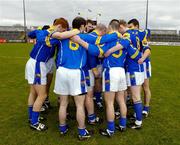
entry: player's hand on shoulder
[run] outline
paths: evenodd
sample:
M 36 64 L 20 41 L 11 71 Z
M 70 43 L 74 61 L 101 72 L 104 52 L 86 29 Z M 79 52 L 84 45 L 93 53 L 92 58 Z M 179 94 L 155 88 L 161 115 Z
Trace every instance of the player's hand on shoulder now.
M 79 43 L 81 39 L 78 35 L 74 35 L 76 36 L 71 37 L 71 41 L 76 42 L 74 43 Z

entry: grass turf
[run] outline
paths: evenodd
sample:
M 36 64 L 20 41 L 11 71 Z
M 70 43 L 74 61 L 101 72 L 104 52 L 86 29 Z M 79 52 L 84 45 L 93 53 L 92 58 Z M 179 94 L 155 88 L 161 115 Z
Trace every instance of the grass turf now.
M 57 99 L 52 91 L 53 87 L 53 84 L 51 88 L 50 99 L 53 107 L 49 112 L 47 116 L 47 124 L 49 128 L 47 132 L 37 132 L 30 129 L 27 120 L 27 98 L 29 89 L 27 83 L 24 78 L 24 70 L 26 62 L 28 59 L 32 44 L 0 44 L 0 145 L 54 145 L 58 144 L 63 145 L 77 145 L 75 144 L 84 145 L 86 144 L 91 145 L 176 145 L 180 144 L 179 135 L 180 137 L 180 97 L 179 93 L 180 89 L 180 47 L 170 46 L 152 46 L 152 65 L 153 67 L 152 72 L 153 76 L 151 80 L 152 99 L 151 104 L 151 112 L 149 118 L 145 119 L 143 123 L 143 128 L 140 130 L 135 130 L 127 129 L 127 131 L 123 133 L 118 132 L 110 139 L 99 135 L 98 128 L 105 127 L 106 123 L 94 127 L 88 126 L 86 128 L 92 128 L 96 131 L 92 138 L 87 141 L 81 142 L 77 140 L 77 125 L 76 121 L 69 121 L 70 129 L 69 133 L 65 136 L 60 136 L 58 129 L 58 116 Z M 75 110 L 71 104 L 70 111 L 74 114 Z M 105 119 L 105 113 L 100 111 L 100 115 Z

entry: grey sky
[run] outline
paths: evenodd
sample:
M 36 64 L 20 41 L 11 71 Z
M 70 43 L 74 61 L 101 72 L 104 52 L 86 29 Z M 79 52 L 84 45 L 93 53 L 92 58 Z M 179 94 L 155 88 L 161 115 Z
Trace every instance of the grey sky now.
M 107 24 L 112 18 L 123 19 L 128 20 L 132 18 L 137 18 L 140 22 L 142 28 L 144 28 L 145 22 L 145 16 L 146 0 L 95 0 L 37 0 L 26 0 L 26 6 L 27 26 L 34 26 L 47 24 L 51 24 L 54 19 L 60 17 L 65 17 L 71 23 L 72 19 L 80 12 L 83 17 L 89 18 L 96 19 L 97 13 L 101 13 L 101 16 L 97 18 L 99 22 Z M 180 0 L 149 0 L 149 20 L 148 27 L 155 29 L 176 29 L 180 30 Z M 23 24 L 23 17 L 22 0 L 0 0 L 0 25 L 4 25 Z M 88 12 L 88 8 L 92 10 L 92 12 Z

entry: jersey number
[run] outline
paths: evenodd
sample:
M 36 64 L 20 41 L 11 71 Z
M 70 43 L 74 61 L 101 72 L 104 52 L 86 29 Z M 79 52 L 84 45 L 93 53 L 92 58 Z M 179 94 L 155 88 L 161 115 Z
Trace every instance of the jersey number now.
M 69 41 L 69 48 L 74 51 L 78 50 L 79 46 L 80 45 L 71 41 Z
M 136 37 L 137 49 L 140 50 L 140 41 L 138 37 Z
M 122 49 L 121 51 L 120 49 L 118 54 L 113 53 L 112 56 L 116 58 L 119 58 L 122 54 Z

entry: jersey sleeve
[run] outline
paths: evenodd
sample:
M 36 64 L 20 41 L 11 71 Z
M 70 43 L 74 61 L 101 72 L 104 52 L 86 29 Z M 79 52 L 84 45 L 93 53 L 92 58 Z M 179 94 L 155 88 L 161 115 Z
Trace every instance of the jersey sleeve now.
M 102 36 L 98 36 L 95 43 L 97 45 L 106 43 L 111 42 L 117 40 L 120 36 L 121 38 L 121 34 L 117 32 L 115 32 L 111 34 L 106 34 Z
M 130 45 L 130 44 L 129 40 L 122 38 L 124 39 L 120 39 L 119 43 L 123 46 L 123 48 L 127 49 Z
M 95 44 L 96 40 L 97 40 L 98 36 L 93 35 L 90 33 L 86 34 L 79 34 L 80 38 L 85 41 L 92 44 Z
M 140 59 L 142 55 L 139 51 L 139 50 L 135 48 L 131 45 L 130 44 L 127 50 L 128 54 L 131 58 L 132 59 L 136 60 L 136 61 Z
M 30 32 L 29 31 L 28 36 L 29 38 L 34 39 L 36 38 L 37 31 L 40 31 L 38 30 L 34 30 Z
M 128 41 L 130 42 L 128 43 L 131 43 L 131 39 L 130 36 L 131 36 L 129 32 L 127 32 L 123 34 L 123 38 Z
M 142 45 L 143 51 L 144 53 L 147 49 L 151 50 L 151 49 L 148 43 L 147 37 L 146 35 L 142 41 Z
M 103 50 L 99 45 L 89 44 L 88 49 L 89 54 L 95 56 L 101 56 L 99 57 L 103 56 L 104 52 Z
M 147 35 L 147 30 L 139 30 L 139 31 L 138 35 L 139 33 L 138 37 L 139 35 L 139 40 L 142 41 L 143 41 L 143 40 Z

